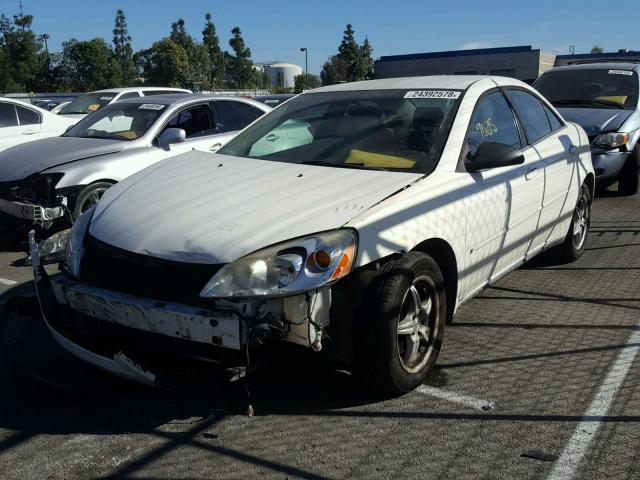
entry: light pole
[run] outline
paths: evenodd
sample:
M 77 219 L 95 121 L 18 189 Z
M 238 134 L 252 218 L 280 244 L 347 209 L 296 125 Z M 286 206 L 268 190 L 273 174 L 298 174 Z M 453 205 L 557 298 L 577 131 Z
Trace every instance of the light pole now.
M 305 53 L 305 77 L 309 76 L 308 75 L 308 50 L 306 47 L 302 47 L 303 48 L 300 48 L 301 53 L 303 50 Z
M 42 37 L 44 41 L 46 54 L 47 62 L 47 70 L 51 69 L 50 68 L 50 60 L 47 41 L 50 37 L 51 36 L 47 33 L 46 33 L 42 35 Z

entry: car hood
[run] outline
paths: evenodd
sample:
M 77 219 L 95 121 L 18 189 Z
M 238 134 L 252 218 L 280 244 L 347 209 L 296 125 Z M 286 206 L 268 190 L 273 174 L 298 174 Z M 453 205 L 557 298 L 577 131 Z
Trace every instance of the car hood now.
M 595 109 L 585 108 L 557 108 L 565 120 L 579 124 L 586 132 L 588 136 L 595 136 L 602 132 L 616 131 L 631 114 L 633 111 L 628 110 L 593 108 Z
M 264 247 L 296 237 L 341 227 L 358 214 L 420 178 L 423 174 L 364 170 L 295 164 L 225 156 L 193 151 L 167 160 L 137 173 L 108 190 L 102 198 L 94 214 L 89 230 L 90 235 L 106 243 L 128 251 L 176 261 L 217 264 L 229 262 Z
M 0 182 L 14 181 L 23 179 L 31 175 L 56 166 L 75 161 L 97 156 L 118 152 L 124 148 L 125 142 L 116 140 L 67 137 L 52 137 L 18 145 L 0 152 Z

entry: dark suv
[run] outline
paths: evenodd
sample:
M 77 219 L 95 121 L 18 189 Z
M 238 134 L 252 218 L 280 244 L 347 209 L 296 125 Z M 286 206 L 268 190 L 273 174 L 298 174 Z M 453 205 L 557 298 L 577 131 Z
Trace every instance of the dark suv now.
M 560 112 L 566 120 L 580 124 L 584 129 L 589 137 L 597 185 L 602 189 L 618 181 L 618 192 L 623 195 L 632 195 L 638 192 L 638 170 L 640 163 L 640 148 L 638 141 L 640 134 L 639 79 L 640 65 L 635 63 L 615 63 L 578 64 L 553 68 L 539 77 L 534 85 Z

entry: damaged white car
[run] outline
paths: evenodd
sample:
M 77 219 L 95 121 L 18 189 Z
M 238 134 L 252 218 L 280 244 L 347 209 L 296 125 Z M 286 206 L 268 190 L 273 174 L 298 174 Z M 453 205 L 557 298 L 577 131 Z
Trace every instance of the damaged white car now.
M 415 389 L 433 368 L 443 341 L 445 325 L 460 304 L 534 255 L 554 246 L 563 261 L 572 261 L 582 254 L 588 233 L 594 178 L 587 136 L 579 126 L 565 122 L 550 104 L 524 83 L 507 78 L 450 76 L 380 80 L 331 86 L 301 94 L 258 120 L 212 156 L 194 151 L 147 168 L 106 191 L 99 204 L 80 216 L 67 240 L 66 259 L 59 274 L 48 277 L 39 263 L 37 244 L 31 239 L 36 284 L 46 321 L 54 338 L 71 353 L 114 374 L 141 381 L 160 383 L 168 355 L 240 365 L 247 362 L 249 350 L 293 343 L 330 356 L 377 387 L 396 394 Z

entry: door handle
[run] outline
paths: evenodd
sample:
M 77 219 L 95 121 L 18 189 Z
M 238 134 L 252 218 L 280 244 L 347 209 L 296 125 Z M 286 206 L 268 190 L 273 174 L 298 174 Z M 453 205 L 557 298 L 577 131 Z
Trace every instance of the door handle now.
M 272 133 L 272 134 L 267 135 L 265 138 L 267 141 L 275 141 L 280 137 L 277 135 Z
M 218 149 L 222 147 L 222 143 L 217 143 L 210 147 L 210 151 L 213 152 L 217 151 Z
M 532 168 L 525 173 L 525 180 L 527 180 L 528 181 L 533 179 L 537 175 L 538 169 L 536 168 Z
M 37 133 L 37 130 L 26 130 L 21 133 L 24 135 L 32 135 Z

